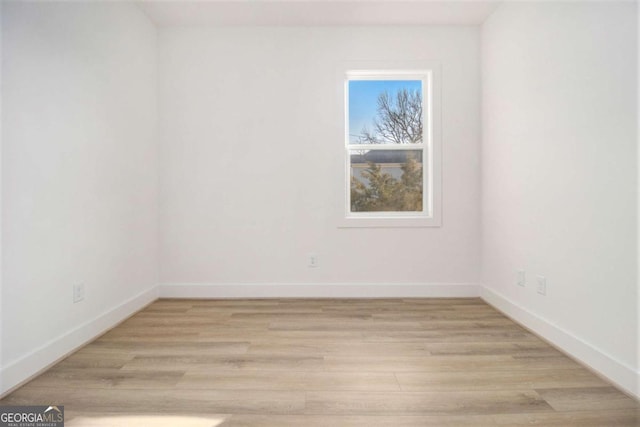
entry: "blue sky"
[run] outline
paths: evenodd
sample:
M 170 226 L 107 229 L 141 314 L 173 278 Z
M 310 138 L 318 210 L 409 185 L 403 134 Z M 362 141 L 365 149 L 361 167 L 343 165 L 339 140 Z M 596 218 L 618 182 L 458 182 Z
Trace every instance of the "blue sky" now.
M 392 94 L 403 88 L 414 91 L 421 88 L 422 81 L 418 80 L 349 80 L 349 140 L 352 144 L 357 142 L 357 137 L 365 125 L 371 132 L 373 129 L 372 121 L 376 115 L 378 95 L 386 90 Z

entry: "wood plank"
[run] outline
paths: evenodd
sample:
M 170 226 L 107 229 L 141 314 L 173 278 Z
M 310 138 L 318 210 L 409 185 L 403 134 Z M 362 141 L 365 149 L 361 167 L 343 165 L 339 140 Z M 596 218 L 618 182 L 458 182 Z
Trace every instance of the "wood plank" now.
M 204 342 L 178 341 L 173 340 L 169 342 L 139 341 L 118 341 L 98 340 L 80 350 L 79 354 L 103 355 L 116 354 L 129 354 L 133 356 L 197 356 L 220 355 L 237 355 L 247 353 L 250 346 L 250 341 L 241 341 L 237 342 L 231 341 Z
M 57 367 L 42 374 L 25 386 L 25 390 L 40 387 L 91 389 L 159 389 L 176 387 L 186 371 L 167 370 L 163 371 L 128 371 L 116 369 L 97 368 L 93 369 L 79 368 L 61 368 Z
M 367 320 L 361 321 L 353 320 L 319 321 L 311 320 L 302 322 L 298 321 L 283 321 L 277 320 L 269 323 L 269 330 L 282 331 L 413 331 L 420 331 L 424 329 L 420 322 L 412 322 L 400 321 L 396 322 L 390 321 L 379 321 Z
M 567 357 L 562 357 L 539 359 L 516 359 L 510 356 L 487 356 L 483 355 L 477 356 L 441 356 L 417 357 L 371 356 L 367 357 L 339 356 L 328 355 L 324 357 L 324 369 L 335 371 L 348 371 L 356 369 L 372 372 L 467 372 L 471 374 L 477 372 L 523 371 L 565 369 L 580 369 L 580 366 Z
M 235 356 L 137 356 L 122 366 L 122 370 L 137 370 L 141 371 L 148 370 L 232 370 L 281 370 L 322 368 L 324 360 L 319 356 L 292 356 L 278 355 L 274 356 L 256 355 L 239 355 Z
M 606 410 L 629 409 L 638 408 L 638 402 L 614 388 L 610 386 L 608 387 L 568 387 L 545 389 L 539 389 L 538 392 L 552 407 L 558 411 L 600 410 Z
M 325 390 L 362 391 L 399 391 L 400 387 L 393 373 L 349 372 L 341 372 L 337 373 L 320 371 L 269 371 L 253 370 L 231 371 L 212 371 L 193 370 L 188 372 L 176 383 L 176 388 L 193 389 L 255 390 L 279 390 L 302 391 Z
M 554 410 L 534 391 L 516 391 L 442 392 L 400 392 L 390 393 L 368 392 L 351 392 L 333 391 L 331 392 L 307 392 L 305 413 L 312 414 L 359 414 L 364 415 L 381 414 L 390 415 L 395 414 L 404 415 L 427 414 L 441 415 L 454 414 L 469 414 L 467 415 L 528 412 L 546 412 Z
M 569 369 L 517 370 L 512 370 L 483 372 L 479 371 L 447 372 L 397 372 L 395 375 L 403 391 L 432 391 L 497 390 L 530 389 L 535 389 L 561 387 L 611 387 L 608 383 L 594 375 L 586 369 Z
M 83 411 L 92 412 L 111 411 L 116 407 L 122 412 L 132 413 L 163 414 L 222 413 L 245 413 L 285 414 L 302 413 L 305 406 L 305 392 L 271 391 L 267 393 L 261 391 L 211 390 L 188 390 L 182 389 L 171 392 L 164 390 L 135 390 L 51 388 L 31 388 L 27 390 L 19 389 L 3 400 L 1 404 L 20 405 L 41 404 L 46 401 L 48 404 L 69 406 L 72 410 L 80 407 Z
M 272 339 L 259 342 L 252 343 L 246 353 L 251 354 L 276 355 L 340 355 L 359 356 L 366 357 L 372 354 L 391 356 L 413 356 L 420 357 L 429 356 L 431 353 L 425 349 L 425 345 L 421 343 L 389 343 L 385 346 L 381 346 L 377 343 L 363 342 L 351 340 L 307 340 L 283 339 Z
M 541 340 L 535 341 L 520 342 L 516 341 L 496 342 L 430 342 L 422 344 L 426 351 L 433 355 L 500 355 L 523 356 L 553 356 L 557 357 L 563 354 Z
M 528 332 L 516 327 L 508 330 L 504 328 L 470 328 L 442 331 L 437 330 L 391 331 L 363 331 L 364 341 L 381 343 L 392 342 L 423 342 L 427 343 L 434 342 L 476 342 L 480 341 L 487 342 L 510 342 L 517 341 L 521 342 L 534 341 L 539 341 L 539 339 Z

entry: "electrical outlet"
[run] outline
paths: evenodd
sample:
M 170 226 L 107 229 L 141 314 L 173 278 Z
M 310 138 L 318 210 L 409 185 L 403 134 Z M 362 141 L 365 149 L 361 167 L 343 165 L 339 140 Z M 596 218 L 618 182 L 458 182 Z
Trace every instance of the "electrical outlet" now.
M 526 282 L 526 275 L 524 270 L 518 270 L 517 273 L 517 285 L 523 287 L 525 286 Z
M 542 295 L 546 295 L 546 277 L 542 276 L 538 275 L 540 276 L 537 276 L 537 293 Z
M 317 268 L 318 266 L 318 256 L 315 254 L 309 254 L 308 259 L 308 267 L 311 268 Z
M 73 285 L 73 303 L 77 303 L 83 300 L 84 300 L 85 294 L 85 287 L 83 283 L 81 283 Z

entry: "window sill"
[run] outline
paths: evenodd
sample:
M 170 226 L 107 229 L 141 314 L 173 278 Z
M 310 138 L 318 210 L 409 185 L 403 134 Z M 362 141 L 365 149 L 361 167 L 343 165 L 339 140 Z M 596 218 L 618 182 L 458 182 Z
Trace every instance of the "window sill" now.
M 339 219 L 337 227 L 340 228 L 418 228 L 439 227 L 441 226 L 441 222 L 439 218 L 432 217 L 426 218 L 406 218 L 408 217 L 400 218 L 396 217 L 384 218 L 347 217 Z

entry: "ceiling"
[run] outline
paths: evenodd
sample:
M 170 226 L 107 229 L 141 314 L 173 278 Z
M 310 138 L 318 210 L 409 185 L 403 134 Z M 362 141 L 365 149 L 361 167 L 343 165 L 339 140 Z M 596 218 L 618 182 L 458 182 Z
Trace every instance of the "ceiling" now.
M 500 2 L 496 1 L 464 1 L 456 0 L 442 1 L 420 0 L 242 0 L 140 0 L 136 2 L 157 26 L 212 26 L 269 25 L 296 26 L 370 25 L 479 25 L 493 12 Z

